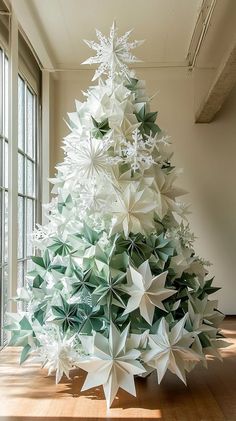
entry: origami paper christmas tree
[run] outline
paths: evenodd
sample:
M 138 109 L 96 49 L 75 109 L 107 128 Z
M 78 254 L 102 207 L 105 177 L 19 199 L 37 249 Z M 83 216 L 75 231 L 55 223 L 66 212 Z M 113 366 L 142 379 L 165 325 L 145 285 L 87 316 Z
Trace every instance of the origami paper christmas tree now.
M 186 221 L 187 207 L 178 198 L 186 192 L 174 185 L 179 171 L 172 165 L 169 139 L 156 123 L 157 113 L 150 111 L 150 100 L 146 94 L 144 81 L 138 79 L 127 65 L 138 60 L 130 53 L 133 48 L 140 45 L 140 41 L 129 42 L 130 31 L 119 37 L 114 23 L 107 38 L 97 31 L 98 42 L 85 41 L 97 54 L 85 62 L 99 65 L 93 79 L 99 81 L 85 92 L 85 102 L 76 101 L 76 112 L 68 114 L 70 133 L 64 140 L 65 159 L 57 168 L 57 176 L 50 181 L 54 184 L 52 191 L 54 197 L 46 209 L 49 224 L 35 229 L 34 242 L 41 254 L 31 258 L 34 266 L 27 276 L 25 287 L 18 290 L 17 301 L 23 303 L 17 315 L 11 313 L 6 328 L 12 332 L 10 344 L 22 346 L 21 363 L 31 354 L 36 352 L 50 373 L 56 372 L 56 382 L 77 366 L 88 372 L 83 390 L 102 384 L 109 407 L 120 387 L 135 396 L 134 376 L 156 371 L 159 383 L 168 369 L 186 383 L 185 371 L 189 371 L 199 361 L 206 365 L 206 354 L 220 356 L 218 348 L 225 345 L 218 326 L 224 316 L 217 310 L 217 302 L 209 300 L 208 296 L 217 290 L 208 277 L 207 263 L 196 255 L 193 247 L 194 237 Z

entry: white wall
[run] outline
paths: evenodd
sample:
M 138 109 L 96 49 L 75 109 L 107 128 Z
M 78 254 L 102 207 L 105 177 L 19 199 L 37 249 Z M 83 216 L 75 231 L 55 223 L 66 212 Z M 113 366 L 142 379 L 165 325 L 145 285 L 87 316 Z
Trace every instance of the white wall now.
M 215 285 L 222 286 L 222 290 L 218 293 L 220 309 L 227 314 L 236 314 L 236 282 L 235 278 L 236 248 L 236 198 L 235 189 L 236 169 L 236 88 L 232 93 L 213 123 L 198 125 L 194 124 L 193 106 L 194 102 L 193 87 L 194 76 L 187 73 L 185 69 L 138 69 L 137 76 L 146 79 L 148 93 L 152 94 L 159 89 L 159 93 L 153 101 L 153 110 L 159 109 L 159 124 L 171 137 L 175 154 L 174 161 L 177 166 L 184 168 L 184 173 L 181 177 L 179 184 L 190 192 L 186 200 L 192 203 L 192 214 L 190 218 L 191 227 L 197 236 L 196 250 L 199 255 L 208 259 L 213 263 L 210 274 L 215 275 Z M 64 157 L 60 149 L 61 139 L 67 132 L 67 127 L 63 121 L 66 117 L 66 113 L 74 110 L 74 98 L 82 99 L 81 89 L 85 90 L 90 83 L 92 73 L 88 71 L 71 72 L 61 73 L 55 81 L 54 100 L 54 134 L 51 161 L 51 170 L 53 175 L 53 166 Z

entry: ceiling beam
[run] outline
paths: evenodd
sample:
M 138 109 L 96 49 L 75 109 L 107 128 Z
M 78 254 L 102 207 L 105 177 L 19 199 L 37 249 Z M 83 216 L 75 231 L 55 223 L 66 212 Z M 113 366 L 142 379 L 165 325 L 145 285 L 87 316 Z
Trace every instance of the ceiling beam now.
M 222 106 L 236 82 L 236 41 L 233 46 L 230 50 L 227 55 L 221 63 L 217 71 L 216 76 L 202 101 L 200 106 L 197 111 L 195 117 L 195 123 L 209 123 L 213 120 L 215 116 Z

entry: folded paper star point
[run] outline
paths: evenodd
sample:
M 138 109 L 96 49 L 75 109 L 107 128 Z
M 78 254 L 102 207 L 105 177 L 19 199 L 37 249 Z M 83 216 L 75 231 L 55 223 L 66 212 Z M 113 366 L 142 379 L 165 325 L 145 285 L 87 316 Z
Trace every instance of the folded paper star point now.
M 191 332 L 187 332 L 184 328 L 187 318 L 187 314 L 170 330 L 168 323 L 162 317 L 158 328 L 156 334 L 150 334 L 148 341 L 148 349 L 143 353 L 142 358 L 144 362 L 157 371 L 158 383 L 160 383 L 165 374 L 168 369 L 175 374 L 186 384 L 185 368 L 187 369 L 187 364 L 191 362 L 196 364 L 201 358 L 195 351 L 190 348 L 194 340 L 194 336 Z
M 127 314 L 139 308 L 141 316 L 151 325 L 152 324 L 155 308 L 155 306 L 165 311 L 165 308 L 162 301 L 176 293 L 176 291 L 172 289 L 165 288 L 165 284 L 166 278 L 168 272 L 166 271 L 158 275 L 153 277 L 149 264 L 148 260 L 147 260 L 138 267 L 140 268 L 129 267 L 129 284 L 125 287 L 125 291 L 130 295 L 126 308 L 123 314 Z
M 145 369 L 139 361 L 141 353 L 135 346 L 136 344 L 134 339 L 130 336 L 128 342 L 129 324 L 123 332 L 119 332 L 115 325 L 111 322 L 108 339 L 101 334 L 96 332 L 93 338 L 93 346 L 91 346 L 89 355 L 78 360 L 77 366 L 88 372 L 85 382 L 83 386 L 82 390 L 86 390 L 96 386 L 103 385 L 104 392 L 108 407 L 110 407 L 120 387 L 132 395 L 136 396 L 134 380 L 134 375 L 145 373 Z

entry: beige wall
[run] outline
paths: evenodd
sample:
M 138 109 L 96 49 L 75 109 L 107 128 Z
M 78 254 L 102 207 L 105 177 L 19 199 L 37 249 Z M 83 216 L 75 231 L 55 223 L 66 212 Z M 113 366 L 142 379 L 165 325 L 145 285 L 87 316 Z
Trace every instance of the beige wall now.
M 222 286 L 222 290 L 218 293 L 220 310 L 228 314 L 236 314 L 236 282 L 235 278 L 236 250 L 236 197 L 235 190 L 236 168 L 236 88 L 232 93 L 213 123 L 198 125 L 194 124 L 193 105 L 196 100 L 193 94 L 194 76 L 187 73 L 185 69 L 138 69 L 137 76 L 146 79 L 147 89 L 150 95 L 159 90 L 158 94 L 153 101 L 153 110 L 159 109 L 159 125 L 168 132 L 173 142 L 173 148 L 175 152 L 174 161 L 178 167 L 184 168 L 184 173 L 181 177 L 179 184 L 190 192 L 186 200 L 192 203 L 191 209 L 193 213 L 190 217 L 191 228 L 199 238 L 196 244 L 196 250 L 199 255 L 208 259 L 213 263 L 210 274 L 215 275 L 215 284 Z M 54 83 L 53 103 L 54 115 L 53 123 L 54 129 L 51 151 L 51 171 L 53 176 L 55 164 L 63 159 L 63 154 L 60 149 L 61 141 L 68 131 L 62 118 L 66 118 L 66 113 L 74 110 L 74 98 L 82 100 L 81 89 L 85 90 L 90 83 L 92 73 L 88 71 L 60 73 Z

